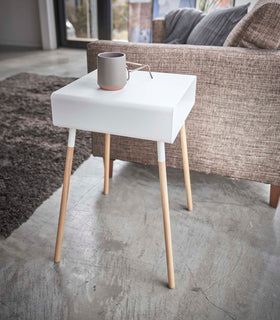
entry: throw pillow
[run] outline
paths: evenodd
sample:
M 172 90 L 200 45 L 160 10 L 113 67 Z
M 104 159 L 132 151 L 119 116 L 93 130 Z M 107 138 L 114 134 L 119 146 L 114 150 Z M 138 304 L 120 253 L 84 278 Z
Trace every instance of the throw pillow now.
M 198 45 L 221 46 L 223 45 L 227 37 L 232 30 L 235 26 L 246 14 L 248 10 L 249 2 L 248 4 L 231 8 L 226 8 L 218 9 L 212 12 L 205 16 L 205 18 L 200 21 L 193 30 L 187 40 L 186 44 Z
M 231 32 L 225 41 L 224 46 L 242 47 L 251 48 L 278 49 L 280 45 L 280 1 L 274 0 L 267 1 L 267 0 L 258 2 L 255 6 L 235 27 Z
M 189 35 L 193 29 L 200 21 L 205 15 L 200 11 L 192 8 L 185 8 L 183 9 L 175 9 L 169 12 L 165 17 L 165 22 L 166 38 L 165 43 L 176 44 L 185 44 L 187 39 Z

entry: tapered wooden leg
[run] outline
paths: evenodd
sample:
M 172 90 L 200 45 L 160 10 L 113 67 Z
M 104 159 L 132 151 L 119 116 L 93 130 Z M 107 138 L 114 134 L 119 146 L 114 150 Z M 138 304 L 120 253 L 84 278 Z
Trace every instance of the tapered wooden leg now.
M 61 248 L 63 236 L 64 224 L 66 212 L 68 196 L 70 180 L 71 173 L 72 167 L 73 154 L 74 150 L 75 136 L 76 130 L 74 129 L 70 129 L 69 132 L 69 137 L 66 158 L 64 176 L 62 194 L 61 200 L 60 211 L 58 226 L 56 244 L 54 261 L 59 263 L 60 259 L 61 253 Z
M 166 256 L 167 264 L 168 278 L 169 288 L 172 289 L 175 287 L 174 269 L 173 262 L 173 257 L 172 246 L 171 233 L 170 222 L 169 209 L 168 194 L 167 185 L 166 168 L 164 150 L 164 143 L 158 142 L 158 158 L 159 173 L 161 190 L 162 206 L 163 215 L 164 229 L 165 238 Z
M 110 134 L 105 134 L 105 144 L 104 161 L 104 194 L 107 195 L 109 191 L 109 182 L 110 164 Z
M 271 207 L 276 208 L 278 204 L 280 197 L 280 186 L 275 185 L 271 185 L 270 188 L 270 201 L 269 203 Z
M 186 192 L 188 208 L 189 211 L 192 211 L 193 209 L 192 195 L 191 188 L 190 174 L 188 156 L 187 147 L 186 132 L 185 125 L 184 123 L 180 131 L 181 143 L 182 153 L 183 161 L 184 175 Z

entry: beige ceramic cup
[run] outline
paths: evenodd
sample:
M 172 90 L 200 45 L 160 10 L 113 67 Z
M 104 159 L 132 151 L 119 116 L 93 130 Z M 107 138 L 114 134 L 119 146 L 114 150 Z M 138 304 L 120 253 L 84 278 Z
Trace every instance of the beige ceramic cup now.
M 127 81 L 126 55 L 124 53 L 116 52 L 104 52 L 98 54 L 97 82 L 101 89 L 113 91 L 122 89 L 126 85 Z

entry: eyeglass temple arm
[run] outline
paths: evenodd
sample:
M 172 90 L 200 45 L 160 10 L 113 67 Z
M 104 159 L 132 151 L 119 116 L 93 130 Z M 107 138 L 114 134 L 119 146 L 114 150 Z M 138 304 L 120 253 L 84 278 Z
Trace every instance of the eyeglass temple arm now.
M 132 70 L 129 70 L 129 72 L 137 71 L 147 67 L 148 70 L 152 80 L 153 78 L 151 71 L 150 66 L 146 64 L 145 65 L 133 62 L 131 62 L 127 61 L 127 64 L 136 65 L 134 66 L 139 66 L 139 67 Z

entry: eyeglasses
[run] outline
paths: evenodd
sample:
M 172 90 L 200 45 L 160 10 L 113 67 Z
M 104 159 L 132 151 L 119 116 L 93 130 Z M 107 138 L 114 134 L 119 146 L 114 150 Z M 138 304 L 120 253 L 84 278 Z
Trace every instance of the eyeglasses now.
M 128 78 L 127 80 L 131 79 L 130 78 L 130 73 L 136 71 L 138 71 L 142 69 L 147 68 L 149 72 L 151 79 L 153 79 L 152 72 L 151 74 L 150 66 L 146 64 L 141 64 L 133 62 L 131 62 L 127 61 L 126 63 L 130 65 L 138 66 L 137 68 L 130 70 L 127 65 L 126 67 L 128 72 Z

